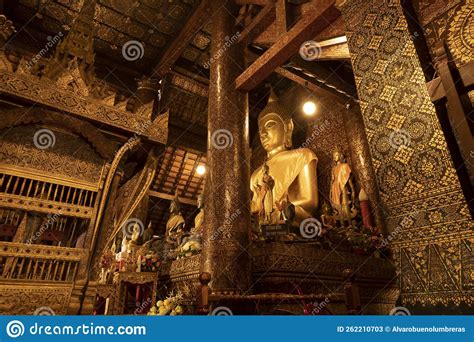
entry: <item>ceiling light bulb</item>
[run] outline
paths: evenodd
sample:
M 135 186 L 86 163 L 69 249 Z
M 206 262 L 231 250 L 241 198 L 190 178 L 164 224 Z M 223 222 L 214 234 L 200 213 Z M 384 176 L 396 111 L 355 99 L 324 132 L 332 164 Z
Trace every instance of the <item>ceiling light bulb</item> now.
M 314 115 L 316 111 L 316 107 L 315 103 L 311 101 L 308 101 L 304 103 L 303 108 L 303 112 L 308 116 L 312 116 Z
M 204 165 L 199 165 L 196 170 L 197 174 L 200 175 L 204 175 L 206 171 L 206 169 Z

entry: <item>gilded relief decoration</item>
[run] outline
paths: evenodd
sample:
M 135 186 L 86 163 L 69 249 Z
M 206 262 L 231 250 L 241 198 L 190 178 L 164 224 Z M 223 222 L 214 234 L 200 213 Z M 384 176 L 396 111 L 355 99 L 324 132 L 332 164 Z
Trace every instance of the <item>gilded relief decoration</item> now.
M 23 285 L 19 288 L 18 284 L 2 285 L 0 287 L 0 314 L 4 315 L 8 314 L 9 315 L 15 314 L 20 315 L 33 315 L 35 311 L 43 307 L 47 307 L 57 315 L 63 315 L 67 314 L 72 288 L 72 286 L 58 286 L 53 283 L 43 286 L 31 285 L 27 286 Z
M 5 56 L 3 51 L 0 51 L 0 91 L 6 94 L 21 98 L 28 101 L 56 108 L 62 111 L 87 119 L 106 124 L 116 128 L 120 128 L 132 133 L 143 135 L 155 142 L 162 143 L 166 143 L 168 131 L 168 115 L 160 115 L 152 121 L 146 118 L 136 115 L 121 108 L 117 102 L 114 106 L 108 104 L 106 100 L 102 100 L 91 97 L 82 96 L 74 92 L 67 89 L 61 89 L 55 84 L 48 80 L 39 79 L 30 73 L 22 73 L 20 67 L 24 59 L 21 60 L 19 65 L 13 65 L 10 61 L 9 57 Z M 16 73 L 11 71 L 16 69 Z
M 0 142 L 0 161 L 4 164 L 43 171 L 51 175 L 64 176 L 78 179 L 98 184 L 105 161 L 86 143 L 80 138 L 76 136 L 54 130 L 55 142 L 53 146 L 45 150 L 37 148 L 34 144 L 34 136 L 40 127 L 30 126 L 19 126 L 2 130 L 2 138 Z
M 463 64 L 473 60 L 474 42 L 474 0 L 466 0 L 466 3 L 463 5 L 455 12 L 453 20 L 450 24 L 448 35 L 448 46 L 454 57 L 459 60 L 458 64 Z
M 472 22 L 474 14 L 474 0 L 438 1 L 418 0 L 414 2 L 414 7 L 417 15 L 423 28 L 427 44 L 433 57 L 436 43 L 441 40 L 446 40 L 450 51 L 455 61 L 458 66 L 472 60 L 472 52 L 474 48 L 474 35 L 473 28 L 474 26 Z
M 474 234 L 473 224 L 440 127 L 434 107 L 426 90 L 424 76 L 399 1 L 388 2 L 352 0 L 342 5 L 354 73 L 375 171 L 383 204 L 387 210 L 388 231 L 393 239 L 392 247 L 399 272 L 403 301 L 407 304 L 447 304 L 447 300 L 472 302 L 472 289 L 464 285 L 473 282 L 472 265 L 472 250 L 468 242 Z

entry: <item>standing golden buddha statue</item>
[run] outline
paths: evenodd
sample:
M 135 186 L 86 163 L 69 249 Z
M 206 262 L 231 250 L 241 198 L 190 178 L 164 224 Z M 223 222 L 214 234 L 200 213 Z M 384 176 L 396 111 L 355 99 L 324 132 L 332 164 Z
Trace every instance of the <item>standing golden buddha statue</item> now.
M 357 212 L 355 208 L 355 190 L 352 178 L 352 172 L 350 166 L 344 161 L 344 156 L 340 151 L 336 150 L 333 154 L 333 159 L 334 165 L 331 172 L 331 178 L 330 197 L 331 205 L 334 211 L 334 217 L 339 220 L 343 226 L 346 222 L 350 222 L 356 216 Z
M 250 186 L 253 194 L 251 205 L 251 212 L 259 216 L 259 225 L 287 223 L 291 226 L 298 226 L 304 219 L 312 217 L 318 206 L 317 165 L 318 160 L 314 152 L 307 148 L 292 149 L 292 136 L 294 125 L 289 111 L 276 97 L 272 90 L 267 105 L 259 115 L 258 120 L 259 133 L 261 142 L 267 153 L 267 157 L 263 165 L 256 169 L 251 176 Z M 272 208 L 269 208 L 268 198 L 272 198 Z M 267 192 L 271 191 L 271 195 Z

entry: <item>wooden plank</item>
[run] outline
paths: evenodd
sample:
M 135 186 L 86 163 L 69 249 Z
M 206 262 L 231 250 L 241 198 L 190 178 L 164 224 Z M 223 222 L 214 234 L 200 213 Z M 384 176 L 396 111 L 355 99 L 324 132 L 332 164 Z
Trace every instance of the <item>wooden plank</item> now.
M 243 42 L 247 44 L 253 41 L 255 37 L 265 30 L 275 19 L 275 4 L 274 0 L 272 0 L 263 8 L 262 8 L 249 25 L 246 26 L 243 31 L 239 34 L 238 43 Z
M 321 2 L 319 6 L 313 5 L 303 17 L 295 24 L 291 30 L 284 35 L 237 78 L 235 83 L 236 89 L 244 91 L 250 91 L 272 73 L 274 69 L 283 63 L 298 51 L 302 43 L 313 38 L 325 28 L 334 20 L 341 15 L 339 11 L 334 5 L 335 1 L 326 0 Z
M 188 20 L 174 41 L 169 46 L 157 65 L 154 69 L 152 75 L 157 75 L 161 78 L 170 71 L 171 67 L 181 55 L 194 37 L 210 18 L 210 0 L 202 0 L 194 12 Z
M 275 26 L 278 36 L 285 34 L 287 32 L 289 23 L 288 22 L 287 4 L 287 0 L 277 0 L 276 7 L 276 11 Z
M 446 97 L 446 92 L 442 83 L 440 77 L 438 77 L 426 83 L 427 88 L 432 102 L 435 102 L 445 97 Z M 462 81 L 465 88 L 467 88 L 474 84 L 474 61 L 467 62 L 469 63 L 464 64 L 458 68 L 459 75 Z
M 172 201 L 175 197 L 176 196 L 172 195 L 156 191 L 149 190 L 148 192 L 149 196 L 156 197 L 158 198 L 167 200 Z M 190 199 L 182 197 L 179 197 L 179 201 L 182 203 L 195 206 L 197 205 L 197 201 L 195 200 Z
M 337 102 L 344 105 L 353 101 L 350 98 L 341 94 L 340 96 L 339 96 L 324 88 L 315 84 L 296 74 L 288 70 L 281 67 L 276 67 L 275 72 L 296 83 L 305 87 L 309 90 L 315 94 L 319 96 L 324 97 Z

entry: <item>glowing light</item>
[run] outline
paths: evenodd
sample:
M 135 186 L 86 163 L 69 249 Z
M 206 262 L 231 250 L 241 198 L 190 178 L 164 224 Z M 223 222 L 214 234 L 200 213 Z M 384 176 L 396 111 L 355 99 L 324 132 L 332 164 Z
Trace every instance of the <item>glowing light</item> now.
M 199 165 L 196 169 L 197 174 L 200 175 L 204 175 L 206 171 L 206 169 L 204 165 Z
M 316 110 L 316 105 L 315 103 L 311 101 L 308 101 L 304 103 L 303 108 L 303 112 L 308 116 L 312 116 L 315 114 Z

